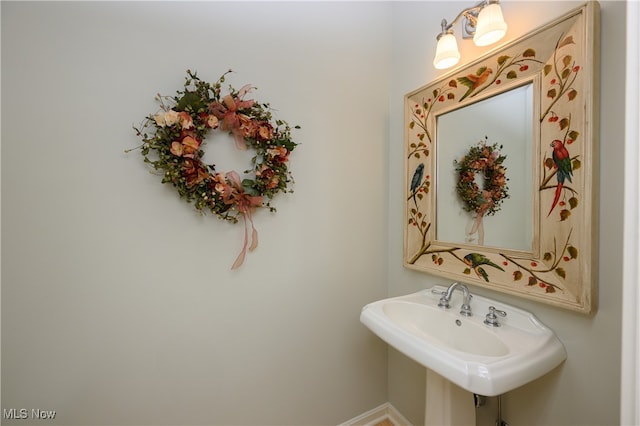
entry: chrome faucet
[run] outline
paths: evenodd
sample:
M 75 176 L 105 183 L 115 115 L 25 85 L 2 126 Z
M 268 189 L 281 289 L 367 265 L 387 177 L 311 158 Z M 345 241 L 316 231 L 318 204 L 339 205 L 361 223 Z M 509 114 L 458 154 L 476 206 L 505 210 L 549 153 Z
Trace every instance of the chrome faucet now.
M 470 305 L 470 301 L 472 297 L 466 285 L 462 284 L 458 282 L 455 282 L 448 287 L 446 291 L 440 293 L 442 296 L 439 301 L 438 306 L 442 308 L 450 308 L 450 304 L 451 298 L 453 293 L 456 288 L 462 291 L 463 295 L 463 302 L 461 306 L 460 314 L 464 316 L 472 316 L 472 313 Z

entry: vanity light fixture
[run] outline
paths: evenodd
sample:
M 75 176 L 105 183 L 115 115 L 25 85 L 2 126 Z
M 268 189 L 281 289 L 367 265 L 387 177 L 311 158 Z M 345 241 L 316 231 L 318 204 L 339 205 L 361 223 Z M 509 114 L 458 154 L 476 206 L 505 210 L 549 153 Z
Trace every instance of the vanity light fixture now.
M 507 29 L 498 0 L 484 0 L 474 6 L 465 9 L 457 15 L 455 19 L 449 24 L 445 18 L 441 23 L 442 28 L 441 32 L 437 37 L 438 42 L 437 44 L 435 57 L 433 63 L 436 69 L 445 69 L 453 66 L 458 63 L 460 56 L 452 27 L 463 17 L 462 34 L 464 39 L 473 38 L 474 43 L 478 46 L 486 46 L 494 43 L 500 40 L 505 34 Z

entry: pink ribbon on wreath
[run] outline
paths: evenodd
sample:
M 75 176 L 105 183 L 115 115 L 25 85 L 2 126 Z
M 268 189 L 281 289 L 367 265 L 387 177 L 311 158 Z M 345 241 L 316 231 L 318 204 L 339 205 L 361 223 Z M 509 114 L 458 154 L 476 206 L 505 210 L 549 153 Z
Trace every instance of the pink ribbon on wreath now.
M 474 224 L 471 230 L 467 235 L 471 238 L 477 231 L 478 235 L 478 245 L 484 245 L 484 232 L 483 219 L 484 213 L 477 213 L 476 220 L 475 218 Z M 472 239 L 468 240 L 472 242 Z
M 222 98 L 222 103 L 218 102 L 213 102 L 209 108 L 212 114 L 221 120 L 221 126 L 222 130 L 230 131 L 233 135 L 238 149 L 243 150 L 247 149 L 242 128 L 241 129 L 242 122 L 241 118 L 248 119 L 245 115 L 238 113 L 239 110 L 251 108 L 255 104 L 255 100 L 243 100 L 242 97 L 251 90 L 252 86 L 249 83 L 241 88 L 236 98 L 228 94 Z
M 226 173 L 226 177 L 231 186 L 234 190 L 228 197 L 224 197 L 224 202 L 228 204 L 235 204 L 236 208 L 243 216 L 245 231 L 243 248 L 233 264 L 231 270 L 236 269 L 243 264 L 247 250 L 252 251 L 258 246 L 258 234 L 252 219 L 252 211 L 254 207 L 258 207 L 262 205 L 262 196 L 252 196 L 244 192 L 241 182 L 239 174 L 234 171 Z M 251 246 L 248 245 L 248 226 L 250 222 L 252 230 L 251 241 Z
M 483 198 L 488 201 L 482 205 L 476 212 L 476 217 L 472 228 L 468 235 L 470 237 L 477 233 L 478 233 L 478 245 L 484 245 L 484 231 L 483 218 L 486 212 L 493 203 L 491 200 L 491 193 L 487 191 L 482 190 Z

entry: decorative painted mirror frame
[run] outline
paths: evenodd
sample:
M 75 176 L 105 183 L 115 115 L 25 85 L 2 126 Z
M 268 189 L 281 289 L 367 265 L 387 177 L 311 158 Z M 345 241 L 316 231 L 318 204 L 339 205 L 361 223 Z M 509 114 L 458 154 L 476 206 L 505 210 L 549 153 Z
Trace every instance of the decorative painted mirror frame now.
M 552 22 L 410 93 L 405 96 L 405 201 L 404 264 L 408 268 L 585 313 L 595 311 L 597 287 L 597 158 L 597 87 L 599 8 L 598 2 L 589 2 Z M 438 167 L 446 169 L 455 165 L 437 163 L 438 146 L 448 141 L 437 139 L 437 116 L 505 92 L 526 83 L 533 83 L 534 92 L 532 220 L 533 238 L 530 250 L 513 250 L 474 244 L 439 241 L 436 236 L 436 215 Z M 472 87 L 466 77 L 476 82 Z

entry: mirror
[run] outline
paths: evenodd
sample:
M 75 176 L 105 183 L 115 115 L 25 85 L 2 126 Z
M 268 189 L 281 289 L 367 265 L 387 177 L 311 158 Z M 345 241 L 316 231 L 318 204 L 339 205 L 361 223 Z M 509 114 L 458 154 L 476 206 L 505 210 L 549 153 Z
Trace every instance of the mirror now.
M 405 96 L 405 207 L 404 264 L 408 268 L 586 313 L 595 310 L 596 271 L 597 169 L 594 154 L 597 149 L 595 90 L 597 55 L 598 4 L 591 2 L 461 68 L 455 70 Z
M 436 140 L 448 141 L 439 145 L 436 154 L 437 173 L 436 182 L 436 240 L 444 244 L 451 242 L 458 244 L 477 244 L 492 247 L 532 252 L 533 218 L 532 200 L 534 195 L 533 180 L 533 143 L 534 139 L 533 122 L 533 82 L 500 94 L 436 116 Z M 503 164 L 507 171 L 509 196 L 502 204 L 499 215 L 486 216 L 478 219 L 476 214 L 464 210 L 464 206 L 456 190 L 458 175 L 455 170 L 455 164 L 463 157 L 470 147 L 480 143 L 496 143 L 502 147 L 500 151 L 506 158 Z M 484 188 L 484 176 L 477 172 L 475 182 L 481 192 Z M 482 219 L 482 229 L 471 232 L 479 219 Z

